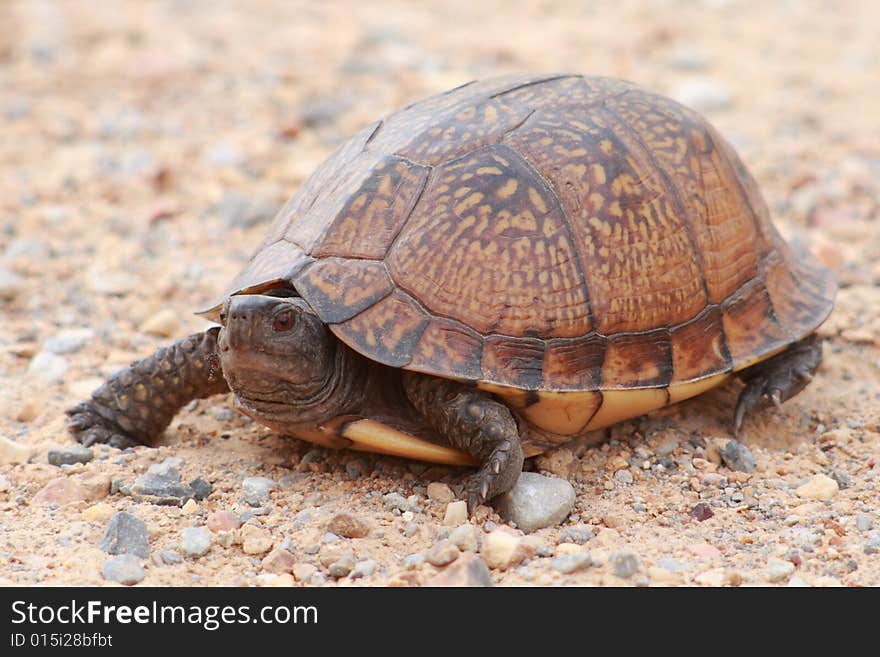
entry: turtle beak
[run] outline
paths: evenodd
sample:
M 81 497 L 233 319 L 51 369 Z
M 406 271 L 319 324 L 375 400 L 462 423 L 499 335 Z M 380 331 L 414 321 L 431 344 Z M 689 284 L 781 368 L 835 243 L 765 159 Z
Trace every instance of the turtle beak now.
M 279 303 L 278 299 L 257 295 L 242 295 L 231 297 L 225 306 L 224 313 L 225 322 L 221 346 L 222 351 L 234 350 L 239 351 L 247 351 L 262 343 L 260 339 L 265 331 L 266 318 L 272 316 L 273 310 Z

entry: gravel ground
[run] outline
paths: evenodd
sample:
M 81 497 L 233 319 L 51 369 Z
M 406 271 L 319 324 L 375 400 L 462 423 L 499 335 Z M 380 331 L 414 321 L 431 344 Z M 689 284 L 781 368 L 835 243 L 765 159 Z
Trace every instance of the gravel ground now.
M 175 2 L 120 0 L 95 11 L 88 2 L 8 0 L 0 4 L 0 309 L 0 583 L 10 585 L 463 585 L 692 585 L 859 586 L 880 584 L 880 479 L 880 93 L 877 88 L 879 11 L 874 0 L 775 2 L 751 0 L 560 2 Z M 63 409 L 85 398 L 108 373 L 205 324 L 191 313 L 223 289 L 259 241 L 272 214 L 337 143 L 366 123 L 420 97 L 481 77 L 522 70 L 587 72 L 623 77 L 682 100 L 705 114 L 738 149 L 759 182 L 784 234 L 800 236 L 838 275 L 841 285 L 836 310 L 820 332 L 828 339 L 825 361 L 813 384 L 780 411 L 768 411 L 748 423 L 741 446 L 729 444 L 729 418 L 740 385 L 734 382 L 681 405 L 612 427 L 600 447 L 577 444 L 531 460 L 526 469 L 570 481 L 576 497 L 566 520 L 524 535 L 485 506 L 468 523 L 456 501 L 467 472 L 371 455 L 329 451 L 273 434 L 233 412 L 223 397 L 194 403 L 177 417 L 159 448 L 77 450 L 64 431 Z

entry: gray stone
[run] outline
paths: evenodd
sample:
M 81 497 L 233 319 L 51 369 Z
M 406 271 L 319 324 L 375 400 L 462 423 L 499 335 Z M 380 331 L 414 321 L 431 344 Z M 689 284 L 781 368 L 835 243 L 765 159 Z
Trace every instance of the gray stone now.
M 216 210 L 227 227 L 251 227 L 271 219 L 277 210 L 276 204 L 268 199 L 260 198 L 249 198 L 233 192 L 226 192 Z
M 481 557 L 470 553 L 462 554 L 455 562 L 445 568 L 427 582 L 427 586 L 448 587 L 489 587 L 494 586 L 490 570 Z
M 158 553 L 158 556 L 161 562 L 166 565 L 174 565 L 182 563 L 182 557 L 176 552 L 172 550 L 163 550 Z
M 675 573 L 681 572 L 685 570 L 690 566 L 687 562 L 683 563 L 671 558 L 662 558 L 657 561 L 656 565 L 661 568 L 670 572 Z
M 383 500 L 384 498 L 385 505 L 392 509 L 396 509 L 402 512 L 408 510 L 409 510 L 409 504 L 406 498 L 395 492 L 384 494 Z
M 856 516 L 856 526 L 858 530 L 862 532 L 866 532 L 872 529 L 873 524 L 871 519 L 869 515 L 865 513 L 858 513 Z
M 553 569 L 565 574 L 569 574 L 586 568 L 592 565 L 592 561 L 590 555 L 587 551 L 582 551 L 584 552 L 563 555 L 551 560 L 550 565 Z
M 131 554 L 121 554 L 110 558 L 104 562 L 101 572 L 103 577 L 107 580 L 130 586 L 139 583 L 145 578 L 146 574 L 138 558 Z
M 478 528 L 469 523 L 465 523 L 453 529 L 449 534 L 449 541 L 458 548 L 461 552 L 475 552 L 479 550 L 481 543 L 481 533 Z
M 182 505 L 187 499 L 194 498 L 195 494 L 191 486 L 182 482 L 180 473 L 178 469 L 183 463 L 182 459 L 171 457 L 159 464 L 152 465 L 145 474 L 138 478 L 130 488 L 130 494 L 136 498 L 142 498 L 151 503 L 162 505 Z
M 595 538 L 595 533 L 587 527 L 583 525 L 578 525 L 566 529 L 559 540 L 559 543 L 572 543 L 581 545 Z
M 0 269 L 0 299 L 9 301 L 18 297 L 25 289 L 23 278 L 11 271 L 4 269 Z
M 357 563 L 349 575 L 351 579 L 363 578 L 372 576 L 375 572 L 378 564 L 375 560 L 365 560 Z
M 28 367 L 28 374 L 45 383 L 57 383 L 63 381 L 68 369 L 68 365 L 67 360 L 63 357 L 48 351 L 40 351 L 32 357 Z
M 188 483 L 193 492 L 194 498 L 199 501 L 207 498 L 213 490 L 212 484 L 200 478 L 197 478 Z
M 625 485 L 630 485 L 634 482 L 634 478 L 632 474 L 629 469 L 621 469 L 614 473 L 613 478 L 616 481 Z
M 414 553 L 406 556 L 403 560 L 403 567 L 407 569 L 416 569 L 426 562 L 426 555 L 423 553 Z
M 512 490 L 496 498 L 494 504 L 500 515 L 508 521 L 515 523 L 518 528 L 526 532 L 530 532 L 562 522 L 572 511 L 575 501 L 575 491 L 571 484 L 566 480 L 523 471 Z
M 148 528 L 144 522 L 132 514 L 122 511 L 115 514 L 111 517 L 106 528 L 99 546 L 105 552 L 113 555 L 132 554 L 142 558 L 147 558 L 150 552 L 149 535 Z
M 48 338 L 44 341 L 42 346 L 43 350 L 59 355 L 74 353 L 83 347 L 94 336 L 94 330 L 87 328 L 81 328 L 77 329 L 65 329 Z
M 195 558 L 202 556 L 211 550 L 211 532 L 205 527 L 187 527 L 182 531 L 181 548 L 184 556 Z
M 630 552 L 618 551 L 612 553 L 610 559 L 612 569 L 615 575 L 622 578 L 628 578 L 634 575 L 639 569 L 639 565 L 637 556 Z
M 791 576 L 795 570 L 795 564 L 789 561 L 772 558 L 768 561 L 765 571 L 765 574 L 769 582 L 779 582 L 784 580 Z
M 459 549 L 448 540 L 441 540 L 430 548 L 426 555 L 427 562 L 436 567 L 444 567 L 456 560 L 460 554 Z
M 206 160 L 211 166 L 234 168 L 239 166 L 244 162 L 244 158 L 240 150 L 228 143 L 216 143 L 209 147 L 204 155 Z
M 278 484 L 274 481 L 265 477 L 247 477 L 242 482 L 242 487 L 245 494 L 245 501 L 252 506 L 259 506 L 269 500 L 270 492 L 272 489 L 277 488 Z
M 727 466 L 733 470 L 750 473 L 755 471 L 756 466 L 756 459 L 750 450 L 744 445 L 735 440 L 729 440 L 720 451 L 722 459 Z
M 48 463 L 55 466 L 68 465 L 79 463 L 87 463 L 94 458 L 94 453 L 92 449 L 79 446 L 73 446 L 64 448 L 49 450 L 47 456 Z
M 348 576 L 356 566 L 354 557 L 350 555 L 344 555 L 332 563 L 328 568 L 328 574 L 332 577 L 336 579 Z
M 673 89 L 671 96 L 683 104 L 699 112 L 713 112 L 727 109 L 732 106 L 733 100 L 730 92 L 727 87 L 715 80 L 703 77 L 696 77 L 682 82 Z

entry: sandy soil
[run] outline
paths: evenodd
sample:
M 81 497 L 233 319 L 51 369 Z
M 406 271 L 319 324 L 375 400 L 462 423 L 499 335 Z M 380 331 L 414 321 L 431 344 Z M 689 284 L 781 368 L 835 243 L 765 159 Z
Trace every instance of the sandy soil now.
M 812 386 L 778 412 L 770 410 L 748 424 L 743 441 L 758 461 L 754 473 L 734 472 L 717 457 L 740 384 L 732 383 L 695 400 L 612 428 L 601 448 L 574 447 L 531 461 L 530 468 L 569 478 L 578 494 L 573 515 L 561 525 L 532 533 L 525 562 L 492 569 L 494 583 L 506 585 L 877 585 L 880 581 L 880 514 L 877 489 L 880 452 L 880 124 L 878 13 L 874 0 L 774 2 L 751 0 L 560 2 L 174 2 L 126 0 L 92 11 L 86 2 L 11 0 L 0 3 L 0 404 L 0 578 L 3 584 L 107 584 L 100 571 L 108 556 L 98 546 L 111 513 L 126 509 L 147 523 L 153 556 L 143 561 L 145 585 L 419 585 L 444 571 L 419 557 L 447 535 L 445 489 L 427 485 L 442 481 L 458 491 L 467 472 L 348 452 L 331 452 L 277 436 L 230 411 L 223 397 L 192 404 L 174 421 L 159 449 L 98 449 L 92 462 L 59 468 L 46 462 L 49 449 L 71 446 L 61 411 L 86 396 L 109 372 L 205 325 L 191 313 L 223 289 L 259 241 L 271 215 L 339 141 L 367 123 L 415 99 L 478 77 L 513 71 L 579 71 L 624 77 L 682 100 L 704 113 L 737 148 L 757 178 L 784 234 L 800 236 L 838 275 L 841 286 L 835 311 L 821 332 L 827 338 L 826 359 Z M 201 478 L 214 486 L 209 498 L 180 507 L 137 502 L 120 491 L 153 464 L 178 456 L 184 481 Z M 184 528 L 222 520 L 220 510 L 246 516 L 248 530 L 215 533 L 207 555 L 166 564 L 162 550 L 180 551 Z M 327 537 L 328 522 L 344 512 L 367 524 L 364 538 Z M 266 503 L 249 504 L 241 486 L 245 477 L 266 477 L 277 483 Z M 593 565 L 567 575 L 554 565 L 556 555 L 588 550 Z M 474 521 L 481 537 L 504 521 L 485 507 Z M 345 576 L 347 566 L 362 562 L 362 577 Z

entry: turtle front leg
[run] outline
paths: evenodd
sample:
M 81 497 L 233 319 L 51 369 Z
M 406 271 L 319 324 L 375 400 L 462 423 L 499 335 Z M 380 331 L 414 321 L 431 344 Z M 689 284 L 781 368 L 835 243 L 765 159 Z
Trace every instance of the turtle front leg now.
M 229 389 L 220 369 L 220 363 L 216 353 L 219 326 L 204 332 L 191 335 L 118 372 L 92 393 L 91 399 L 65 411 L 70 418 L 68 429 L 78 441 L 87 446 L 97 443 L 106 443 L 119 449 L 140 443 L 149 444 L 160 435 L 180 408 L 191 400 L 225 392 Z
M 480 504 L 511 489 L 521 473 L 524 458 L 516 421 L 508 408 L 495 400 L 489 394 L 449 380 L 408 372 L 404 372 L 404 384 L 408 398 L 418 411 L 423 414 L 431 426 L 453 446 L 463 450 L 479 459 L 481 466 L 467 483 L 467 502 L 470 513 Z
M 812 379 L 822 359 L 822 341 L 815 333 L 790 346 L 784 351 L 766 360 L 747 368 L 740 373 L 740 378 L 747 384 L 739 395 L 734 415 L 734 434 L 739 436 L 744 418 L 763 403 L 769 402 L 779 408 L 783 402 L 798 394 Z

